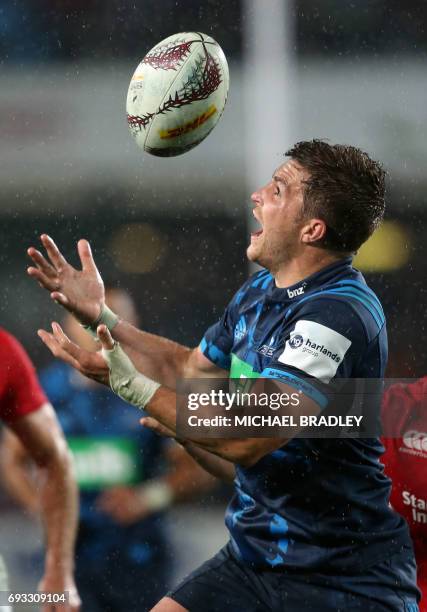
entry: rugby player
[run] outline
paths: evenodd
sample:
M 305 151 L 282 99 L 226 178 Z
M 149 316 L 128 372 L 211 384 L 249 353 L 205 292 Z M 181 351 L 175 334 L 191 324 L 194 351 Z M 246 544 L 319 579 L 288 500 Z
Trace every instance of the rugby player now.
M 198 348 L 191 349 L 135 329 L 105 307 L 103 284 L 86 240 L 77 243 L 83 270 L 71 268 L 50 237 L 41 236 L 48 258 L 31 246 L 28 252 L 34 263 L 27 271 L 63 306 L 100 338 L 103 348 L 99 354 L 89 354 L 69 340 L 57 323 L 52 323 L 52 334 L 39 329 L 39 335 L 53 353 L 85 374 L 103 382 L 128 401 L 143 408 L 174 436 L 176 429 L 176 395 L 174 389 L 178 377 L 264 377 L 281 384 L 289 391 L 305 388 L 299 408 L 302 415 L 318 415 L 328 404 L 327 384 L 351 378 L 382 378 L 387 360 L 386 327 L 381 305 L 358 271 L 352 267 L 352 255 L 377 227 L 384 213 L 384 170 L 358 148 L 319 141 L 298 142 L 287 154 L 290 159 L 274 171 L 271 181 L 252 195 L 253 212 L 261 228 L 252 234 L 247 256 L 265 268 L 250 278 L 234 296 L 220 321 L 209 329 Z M 226 520 L 231 540 L 215 557 L 204 564 L 154 607 L 155 612 L 206 611 L 337 610 L 416 611 L 419 594 L 416 584 L 414 556 L 406 522 L 389 505 L 390 483 L 379 460 L 384 448 L 378 439 L 237 438 L 195 440 L 203 455 L 235 469 L 235 493 L 227 511 Z M 308 343 L 325 347 L 325 352 L 307 350 Z
M 382 405 L 382 421 L 384 429 L 383 443 L 386 450 L 381 459 L 387 474 L 392 478 L 392 491 L 390 501 L 392 505 L 408 522 L 414 546 L 417 568 L 417 581 L 422 594 L 419 612 L 427 612 L 427 378 L 424 377 L 411 384 L 394 384 L 384 394 Z
M 39 585 L 39 590 L 58 593 L 69 592 L 69 602 L 64 605 L 49 603 L 41 609 L 52 612 L 58 610 L 76 611 L 80 609 L 80 600 L 74 583 L 74 545 L 77 525 L 78 497 L 69 452 L 52 407 L 42 390 L 36 377 L 34 368 L 27 354 L 19 342 L 4 329 L 0 329 L 0 416 L 3 423 L 16 435 L 31 457 L 44 472 L 40 508 L 46 533 L 46 549 L 44 575 Z M 5 584 L 0 589 L 6 590 Z M 7 469 L 7 462 L 3 467 Z
M 173 504 L 211 489 L 215 481 L 207 472 L 199 468 L 184 450 L 174 443 L 163 441 L 156 434 L 139 426 L 140 411 L 122 400 L 103 386 L 82 376 L 67 364 L 55 360 L 39 376 L 43 389 L 54 406 L 68 444 L 75 458 L 76 477 L 80 490 L 80 516 L 76 549 L 75 574 L 83 609 L 92 612 L 137 612 L 150 609 L 164 593 L 173 571 L 168 531 L 164 514 Z M 26 450 L 12 432 L 4 436 L 0 455 L 5 466 L 4 479 L 15 498 L 31 511 L 38 511 L 38 496 Z M 121 289 L 105 288 L 108 305 L 133 324 L 137 323 L 135 306 L 129 294 Z M 89 351 L 97 350 L 97 344 L 67 312 L 63 324 L 68 336 Z

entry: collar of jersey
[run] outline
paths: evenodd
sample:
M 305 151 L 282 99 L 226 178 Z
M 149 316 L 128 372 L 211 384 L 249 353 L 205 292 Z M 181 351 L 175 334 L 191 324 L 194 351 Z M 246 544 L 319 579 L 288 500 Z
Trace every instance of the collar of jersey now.
M 329 283 L 334 280 L 338 280 L 337 277 L 345 275 L 354 270 L 352 267 L 352 257 L 348 257 L 329 265 L 318 271 L 306 277 L 293 285 L 283 288 L 277 287 L 273 278 L 267 289 L 267 295 L 269 298 L 283 302 L 284 300 L 291 301 L 295 301 L 315 289 Z M 298 293 L 302 288 L 304 292 Z M 296 294 L 292 297 L 290 296 Z

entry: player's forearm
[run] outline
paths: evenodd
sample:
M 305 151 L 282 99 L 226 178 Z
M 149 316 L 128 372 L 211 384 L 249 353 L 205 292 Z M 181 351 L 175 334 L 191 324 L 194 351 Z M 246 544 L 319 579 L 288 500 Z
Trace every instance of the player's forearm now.
M 234 464 L 229 461 L 206 450 L 189 441 L 181 441 L 181 443 L 189 455 L 207 472 L 216 478 L 228 482 L 233 482 L 236 474 Z
M 38 512 L 40 507 L 39 502 L 39 496 L 34 476 L 31 472 L 32 467 L 29 463 L 28 455 L 17 437 L 9 429 L 5 428 L 0 449 L 0 468 L 4 485 L 8 492 L 14 500 L 30 512 Z
M 109 378 L 111 389 L 127 402 L 144 409 L 156 421 L 166 428 L 175 438 L 177 429 L 177 396 L 175 392 L 149 378 L 144 374 L 137 372 L 134 365 L 118 343 L 114 343 L 106 327 L 102 324 L 99 328 L 98 334 L 103 344 L 102 354 L 107 363 L 109 370 Z M 213 440 L 215 439 L 194 440 L 197 445 L 231 462 L 244 465 L 251 465 L 265 454 L 263 445 L 256 439 Z M 276 441 L 267 443 L 267 451 L 285 443 Z
M 138 329 L 124 321 L 120 321 L 112 330 L 113 336 L 123 347 L 132 360 L 136 368 L 150 378 L 171 389 L 175 389 L 177 379 L 184 376 L 185 372 L 192 350 L 189 348 L 167 339 Z
M 249 467 L 255 464 L 261 457 L 286 443 L 288 440 L 277 438 L 238 438 L 228 439 L 212 438 L 186 437 L 187 441 L 204 450 L 215 455 L 219 458 L 238 465 Z M 177 432 L 176 394 L 172 391 L 164 387 L 160 387 L 145 406 L 145 410 L 155 419 L 167 428 L 173 432 Z M 180 435 L 176 437 L 183 438 Z
M 28 466 L 21 464 L 13 464 L 10 462 L 2 462 L 3 480 L 6 489 L 13 499 L 24 508 L 31 513 L 35 513 L 39 511 L 39 498 L 36 487 L 28 472 Z
M 100 328 L 99 332 L 104 343 L 103 356 L 106 360 L 110 371 L 109 377 L 111 389 L 127 402 L 144 409 L 156 421 L 171 433 L 173 437 L 182 437 L 181 435 L 177 436 L 177 396 L 174 391 L 158 384 L 144 374 L 136 372 L 134 365 L 119 344 L 114 345 L 111 336 L 107 336 L 108 330 Z M 274 438 L 220 439 L 207 438 L 202 439 L 185 436 L 198 446 L 230 462 L 249 467 L 255 464 L 262 456 L 284 444 L 288 441 Z
M 217 486 L 218 482 L 209 471 L 204 469 L 191 455 L 181 444 L 173 444 L 168 447 L 167 452 L 167 456 L 169 468 L 163 479 L 167 484 L 172 492 L 174 502 L 179 502 L 188 500 L 196 497 L 211 490 Z
M 251 467 L 257 463 L 263 456 L 285 444 L 288 440 L 276 438 L 236 438 L 232 439 L 214 438 L 199 438 L 190 440 L 194 445 L 215 456 L 230 463 L 244 467 Z
M 47 541 L 46 546 L 46 574 L 62 575 L 71 574 L 73 570 L 74 548 L 78 517 L 78 493 L 74 478 L 71 458 L 68 450 L 64 444 L 55 457 L 45 466 L 46 478 L 41 493 L 41 504 L 42 516 L 45 527 Z

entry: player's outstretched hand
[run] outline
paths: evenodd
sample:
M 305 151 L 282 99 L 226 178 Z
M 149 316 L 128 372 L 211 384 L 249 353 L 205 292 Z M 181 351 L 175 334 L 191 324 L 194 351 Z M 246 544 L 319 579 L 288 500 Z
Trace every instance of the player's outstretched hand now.
M 47 253 L 47 258 L 34 247 L 30 247 L 27 252 L 35 265 L 28 268 L 28 274 L 37 280 L 42 287 L 50 291 L 51 298 L 68 310 L 83 324 L 92 324 L 99 316 L 105 299 L 104 284 L 93 259 L 89 243 L 85 240 L 79 240 L 77 247 L 82 267 L 79 271 L 69 264 L 61 253 L 53 240 L 48 235 L 43 234 L 40 239 Z
M 83 349 L 69 339 L 64 332 L 58 323 L 52 322 L 52 333 L 42 330 L 38 330 L 38 335 L 54 356 L 61 359 L 76 369 L 87 377 L 109 386 L 109 368 L 101 352 L 91 352 Z

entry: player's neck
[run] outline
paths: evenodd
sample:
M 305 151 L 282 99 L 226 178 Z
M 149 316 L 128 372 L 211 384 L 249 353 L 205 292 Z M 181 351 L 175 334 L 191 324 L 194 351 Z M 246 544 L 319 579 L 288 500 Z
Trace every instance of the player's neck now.
M 303 280 L 309 276 L 336 262 L 340 261 L 342 257 L 317 249 L 313 252 L 304 256 L 300 256 L 282 264 L 273 274 L 277 288 L 284 288 L 289 287 Z

